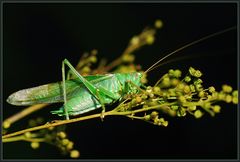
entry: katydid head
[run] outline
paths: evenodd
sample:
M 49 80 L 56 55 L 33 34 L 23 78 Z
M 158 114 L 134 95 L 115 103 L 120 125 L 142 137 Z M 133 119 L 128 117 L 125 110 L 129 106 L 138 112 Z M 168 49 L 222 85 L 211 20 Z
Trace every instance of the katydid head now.
M 128 73 L 126 79 L 125 89 L 128 94 L 131 93 L 129 94 L 133 93 L 133 94 L 137 93 L 142 84 L 141 81 L 141 79 L 143 75 L 141 72 L 130 72 L 132 73 Z
M 141 72 L 132 72 L 128 73 L 120 73 L 116 74 L 116 75 L 118 79 L 121 83 L 129 82 L 133 82 L 131 83 L 138 85 L 136 86 L 140 86 L 141 84 L 141 79 L 143 75 Z

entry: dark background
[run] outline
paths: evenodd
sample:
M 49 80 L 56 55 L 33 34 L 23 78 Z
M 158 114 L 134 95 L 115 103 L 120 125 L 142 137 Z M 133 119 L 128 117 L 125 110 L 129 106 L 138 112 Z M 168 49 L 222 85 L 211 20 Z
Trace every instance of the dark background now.
M 162 57 L 185 44 L 212 33 L 237 25 L 237 3 L 159 3 L 155 4 L 147 3 L 143 4 L 137 3 L 119 4 L 93 3 L 63 4 L 9 4 L 5 3 L 3 7 L 3 60 L 4 66 L 3 75 L 3 100 L 5 101 L 10 94 L 18 90 L 61 80 L 61 61 L 66 57 L 74 66 L 83 52 L 98 49 L 100 57 L 105 57 L 110 61 L 119 56 L 127 45 L 130 38 L 134 35 L 140 33 L 145 26 L 153 24 L 156 19 L 161 19 L 164 23 L 164 27 L 158 32 L 156 42 L 151 46 L 144 47 L 136 53 L 137 58 L 136 62 L 143 65 L 144 70 Z M 123 117 L 108 117 L 102 122 L 96 119 L 68 125 L 67 130 L 71 140 L 75 141 L 75 148 L 81 150 L 81 158 L 138 158 L 175 159 L 190 158 L 199 159 L 212 158 L 216 159 L 237 158 L 237 105 L 221 103 L 222 111 L 213 118 L 206 113 L 200 120 L 190 116 L 182 118 L 174 118 L 166 117 L 170 122 L 167 128 L 159 127 L 137 120 L 133 120 Z M 171 68 L 178 68 L 185 71 L 191 66 L 201 70 L 204 74 L 202 78 L 206 87 L 214 85 L 219 91 L 223 83 L 231 84 L 235 90 L 237 87 L 237 40 L 236 29 L 205 41 L 176 54 L 173 58 L 181 58 L 181 56 L 189 56 L 194 59 L 174 62 L 161 67 L 149 74 L 153 82 Z M 26 159 L 30 158 L 37 159 L 48 159 L 64 158 L 55 147 L 43 144 L 38 150 L 32 150 L 27 142 L 16 142 L 3 144 L 3 158 L 9 159 Z M 3 101 L 3 119 L 19 111 L 22 107 L 13 106 Z M 33 118 L 41 115 L 45 116 L 50 120 L 59 118 L 50 114 L 49 111 L 61 105 L 55 105 L 30 116 Z M 26 127 L 28 119 L 25 119 L 13 126 L 12 132 Z

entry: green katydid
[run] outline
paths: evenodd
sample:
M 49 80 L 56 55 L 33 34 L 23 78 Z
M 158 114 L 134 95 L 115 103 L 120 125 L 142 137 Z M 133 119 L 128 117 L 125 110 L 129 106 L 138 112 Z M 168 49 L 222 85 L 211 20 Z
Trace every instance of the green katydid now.
M 51 111 L 52 114 L 57 114 L 60 116 L 65 116 L 69 120 L 69 116 L 73 116 L 85 113 L 102 107 L 102 114 L 105 110 L 105 105 L 107 105 L 123 99 L 124 96 L 128 94 L 138 93 L 138 87 L 141 87 L 142 85 L 140 81 L 143 74 L 139 72 L 125 73 L 120 73 L 100 75 L 84 76 L 84 77 L 75 70 L 75 69 L 66 58 L 62 63 L 62 82 L 52 83 L 36 87 L 21 90 L 16 92 L 12 94 L 8 97 L 7 102 L 14 105 L 32 105 L 42 103 L 51 103 L 64 102 L 64 105 L 60 109 L 55 111 Z M 209 35 L 197 40 L 190 43 L 168 54 L 164 57 L 160 59 L 146 70 L 144 73 L 146 73 L 158 67 L 160 62 L 172 55 L 184 49 L 209 38 L 223 33 L 235 28 L 237 27 L 232 27 L 216 33 Z M 72 74 L 76 76 L 76 79 L 65 80 L 65 64 L 69 67 Z

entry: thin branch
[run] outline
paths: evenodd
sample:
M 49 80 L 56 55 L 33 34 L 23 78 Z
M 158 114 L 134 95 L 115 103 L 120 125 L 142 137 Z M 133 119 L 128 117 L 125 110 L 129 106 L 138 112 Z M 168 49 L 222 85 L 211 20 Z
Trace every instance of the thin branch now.
M 30 114 L 43 108 L 49 105 L 50 104 L 38 104 L 36 105 L 35 105 L 28 107 L 21 111 L 8 118 L 3 121 L 3 123 L 8 123 L 6 124 L 10 125 L 19 120 Z
M 4 139 L 5 144 L 7 142 L 25 141 L 32 142 L 43 142 L 46 140 L 43 138 L 26 138 L 25 135 L 21 135 L 19 136 L 15 136 L 10 138 Z
M 35 127 L 26 129 L 9 134 L 2 136 L 2 140 L 4 143 L 7 138 L 23 134 L 23 133 L 35 131 L 48 128 L 62 125 L 67 124 L 68 124 L 80 121 L 101 117 L 102 115 L 102 113 L 97 113 L 99 114 L 88 115 L 90 116 L 85 116 L 68 120 L 64 120 L 53 123 L 47 123 L 47 124 Z M 137 109 L 138 110 L 129 111 L 119 112 L 115 111 L 115 109 L 104 113 L 103 115 L 105 116 L 114 115 L 128 115 L 137 113 L 159 108 L 163 106 L 168 106 L 172 104 L 173 103 L 169 104 L 165 104 L 153 106 L 145 108 Z

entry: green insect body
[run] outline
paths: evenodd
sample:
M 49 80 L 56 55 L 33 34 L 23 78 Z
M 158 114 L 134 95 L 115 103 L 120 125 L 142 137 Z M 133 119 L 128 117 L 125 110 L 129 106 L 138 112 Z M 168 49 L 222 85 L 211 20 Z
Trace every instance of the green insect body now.
M 137 88 L 130 83 L 134 83 L 134 85 L 141 86 L 141 82 L 140 81 L 142 74 L 137 72 L 130 73 L 121 73 L 101 75 L 89 76 L 85 76 L 84 78 L 97 88 L 110 92 L 110 94 L 114 94 L 113 96 L 104 94 L 101 94 L 103 104 L 110 104 L 122 99 L 124 95 L 131 93 L 137 93 Z M 65 109 L 67 110 L 69 115 L 72 116 L 82 114 L 86 112 L 100 108 L 101 104 L 97 97 L 91 94 L 84 84 L 78 79 L 74 79 L 70 80 L 65 81 L 66 88 L 66 96 L 67 102 L 58 110 L 50 112 L 61 116 L 65 115 Z M 55 83 L 52 83 L 32 88 L 25 89 L 18 91 L 14 93 L 8 97 L 7 102 L 14 105 L 32 105 L 42 103 L 51 103 L 64 102 L 64 99 L 62 86 L 63 82 L 59 82 Z

